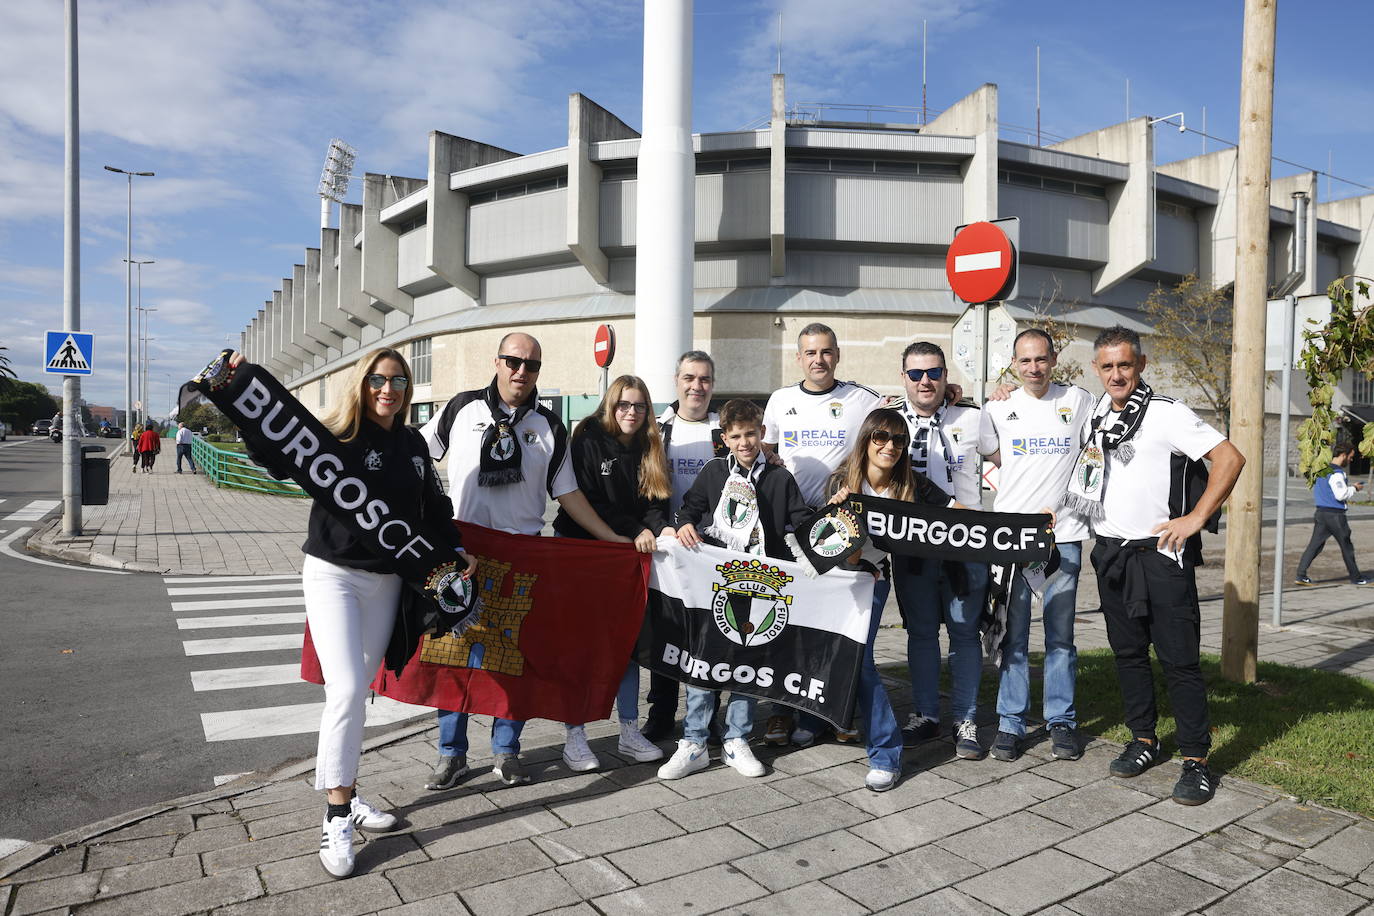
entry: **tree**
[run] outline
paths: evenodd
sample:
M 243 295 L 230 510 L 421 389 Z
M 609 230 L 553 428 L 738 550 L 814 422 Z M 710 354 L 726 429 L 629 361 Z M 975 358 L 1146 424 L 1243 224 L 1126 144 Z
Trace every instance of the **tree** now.
M 28 428 L 37 420 L 52 418 L 59 410 L 58 404 L 42 384 L 12 380 L 7 380 L 7 386 L 0 391 L 0 417 L 19 427 Z
M 1157 287 L 1141 305 L 1153 328 L 1149 346 L 1152 356 L 1171 364 L 1179 374 L 1181 380 L 1191 384 L 1210 405 L 1225 431 L 1229 432 L 1231 402 L 1232 303 L 1229 291 L 1214 288 L 1195 276 L 1187 275 L 1172 289 Z
M 1083 375 L 1084 369 L 1077 361 L 1063 358 L 1064 351 L 1079 337 L 1079 326 L 1055 316 L 1055 306 L 1062 292 L 1062 284 L 1054 277 L 1054 287 L 1047 293 L 1042 289 L 1027 328 L 1036 328 L 1048 334 L 1053 342 L 1055 353 L 1060 355 L 1051 377 L 1053 382 L 1065 385 L 1072 385 Z M 1010 382 L 1017 385 L 1017 376 L 1012 364 L 1002 368 L 994 380 L 998 382 Z
M 1352 369 L 1365 372 L 1374 371 L 1374 304 L 1370 295 L 1369 278 L 1351 276 L 1335 280 L 1326 290 L 1332 306 L 1330 319 L 1325 328 L 1304 331 L 1305 345 L 1299 357 L 1299 364 L 1305 373 L 1310 390 L 1311 416 L 1300 425 L 1298 432 L 1300 470 L 1310 484 L 1328 472 L 1336 439 L 1339 416 L 1333 405 L 1334 394 L 1345 372 Z M 1366 457 L 1374 457 L 1374 423 L 1366 423 L 1358 451 Z
M 17 380 L 17 376 L 12 367 L 10 359 L 6 354 L 8 347 L 0 346 L 0 393 L 9 391 Z
M 232 435 L 236 429 L 233 423 L 211 403 L 202 398 L 187 405 L 179 410 L 177 419 L 193 430 L 201 430 L 207 428 L 213 433 L 224 435 Z

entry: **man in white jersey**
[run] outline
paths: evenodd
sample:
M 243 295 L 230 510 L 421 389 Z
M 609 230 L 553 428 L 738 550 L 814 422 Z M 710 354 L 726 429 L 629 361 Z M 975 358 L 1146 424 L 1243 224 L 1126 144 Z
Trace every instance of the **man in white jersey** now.
M 702 466 L 715 457 L 723 457 L 726 453 L 717 413 L 708 410 L 714 388 L 715 366 L 710 354 L 699 350 L 690 350 L 679 357 L 675 378 L 677 398 L 658 419 L 665 453 L 669 464 L 672 479 L 671 518 L 675 518 L 684 495 L 690 488 Z M 664 741 L 675 733 L 679 691 L 677 680 L 652 671 L 647 699 L 650 707 L 641 733 L 650 741 Z
M 1115 657 L 1127 724 L 1134 738 L 1109 767 L 1113 776 L 1134 778 L 1162 758 L 1155 730 L 1157 715 L 1149 649 L 1152 645 L 1164 671 L 1184 767 L 1172 795 L 1180 804 L 1199 805 L 1213 798 L 1214 784 L 1206 763 L 1211 740 L 1205 685 L 1199 667 L 1200 617 L 1193 566 L 1201 559 L 1199 532 L 1222 507 L 1246 460 L 1226 438 L 1180 402 L 1155 394 L 1140 376 L 1146 364 L 1138 333 L 1119 326 L 1102 331 L 1094 342 L 1094 368 L 1106 389 L 1090 421 L 1089 435 L 1071 476 L 1067 503 L 1089 517 L 1096 539 L 1092 554 L 1109 641 Z M 1212 464 L 1204 487 L 1200 470 L 1203 457 Z
M 836 380 L 835 371 L 841 356 L 836 334 L 829 326 L 816 322 L 805 326 L 798 335 L 797 361 L 804 374 L 800 384 L 779 389 L 770 396 L 765 410 L 763 450 L 770 457 L 777 455 L 796 480 L 805 501 L 815 507 L 825 502 L 825 483 L 848 455 L 855 437 L 867 415 L 882 401 L 875 391 L 857 383 Z M 791 716 L 781 712 L 782 706 L 774 705 L 775 714 L 769 717 L 763 739 L 773 745 L 787 744 L 790 736 L 797 744 L 807 745 L 817 737 L 810 729 L 800 728 L 790 734 Z M 846 740 L 857 740 L 857 733 L 845 729 L 836 735 Z
M 1057 508 L 1065 494 L 1080 447 L 1082 433 L 1097 400 L 1083 388 L 1051 381 L 1057 358 L 1052 337 L 1039 328 L 1024 330 L 1014 340 L 1013 367 L 1024 385 L 1002 400 L 989 400 L 983 407 L 978 440 L 979 451 L 1000 468 L 994 510 L 1001 512 L 1034 513 Z M 1043 714 L 1050 734 L 1052 755 L 1057 759 L 1076 760 L 1081 753 L 1075 734 L 1076 649 L 1074 643 L 1074 617 L 1083 542 L 1089 535 L 1085 520 L 1071 511 L 1058 511 L 1055 523 L 1055 536 L 1060 556 L 1058 569 L 1041 587 L 1045 649 L 1043 695 Z M 1025 575 L 1015 576 L 1008 608 L 1007 635 L 1002 654 L 998 700 L 999 729 L 990 751 L 994 758 L 1011 762 L 1019 756 L 1030 704 L 1029 647 L 1032 589 Z
M 949 634 L 949 664 L 951 679 L 951 711 L 957 755 L 966 759 L 979 759 L 984 755 L 975 724 L 978 686 L 982 667 L 982 650 L 978 627 L 988 580 L 988 564 L 947 562 L 916 558 L 893 559 L 893 580 L 908 636 L 908 654 L 914 707 L 903 733 L 904 747 L 912 747 L 939 734 L 939 626 L 943 622 Z M 907 396 L 895 407 L 905 416 L 912 438 L 910 453 L 913 467 L 961 504 L 977 510 L 981 499 L 977 454 L 980 411 L 975 407 L 947 404 L 948 373 L 943 349 L 933 343 L 918 340 L 904 350 L 901 375 Z

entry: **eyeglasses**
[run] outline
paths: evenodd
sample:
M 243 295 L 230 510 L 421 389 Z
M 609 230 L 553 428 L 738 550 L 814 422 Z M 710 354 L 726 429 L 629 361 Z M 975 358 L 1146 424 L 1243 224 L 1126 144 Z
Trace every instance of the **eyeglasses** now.
M 374 390 L 381 390 L 389 381 L 393 390 L 399 391 L 403 391 L 407 389 L 409 385 L 409 379 L 405 376 L 399 375 L 390 377 L 380 374 L 373 374 L 367 375 L 366 379 L 370 387 Z
M 542 366 L 542 361 L 538 359 L 527 359 L 509 355 L 500 355 L 498 358 L 502 360 L 511 372 L 518 372 L 523 365 L 529 373 L 538 373 Z
M 622 400 L 615 403 L 614 410 L 621 413 L 633 413 L 638 414 L 647 413 L 649 404 L 641 402 L 631 402 Z
M 910 380 L 914 382 L 919 382 L 925 377 L 929 377 L 931 381 L 939 381 L 943 376 L 945 372 L 945 367 L 933 367 L 928 369 L 924 369 L 916 368 L 905 370 L 905 373 Z
M 899 433 L 894 435 L 885 429 L 880 428 L 873 430 L 870 436 L 870 441 L 880 446 L 885 445 L 891 442 L 894 447 L 899 450 L 905 449 L 910 445 L 911 439 L 909 435 Z

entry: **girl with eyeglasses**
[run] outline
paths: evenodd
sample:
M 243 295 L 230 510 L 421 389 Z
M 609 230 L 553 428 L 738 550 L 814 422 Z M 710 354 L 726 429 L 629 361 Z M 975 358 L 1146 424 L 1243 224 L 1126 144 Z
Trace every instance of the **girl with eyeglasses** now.
M 602 520 L 616 533 L 631 538 L 639 552 L 652 553 L 659 535 L 675 535 L 669 524 L 671 479 L 659 429 L 651 414 L 654 405 L 644 380 L 626 374 L 613 380 L 596 411 L 579 422 L 571 437 L 571 457 L 579 487 Z M 617 694 L 616 707 L 620 726 L 619 751 L 641 762 L 659 760 L 665 752 L 642 736 L 638 726 L 639 666 L 630 660 Z M 595 770 L 601 763 L 588 745 L 583 724 L 568 724 L 563 759 L 575 771 Z M 593 537 L 561 507 L 552 527 L 559 536 L 587 539 Z

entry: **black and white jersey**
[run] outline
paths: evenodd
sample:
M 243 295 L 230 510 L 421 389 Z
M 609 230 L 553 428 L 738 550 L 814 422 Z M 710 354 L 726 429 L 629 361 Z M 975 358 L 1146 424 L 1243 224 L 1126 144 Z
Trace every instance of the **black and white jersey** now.
M 721 457 L 725 454 L 717 412 L 709 412 L 706 419 L 698 421 L 689 420 L 677 415 L 673 407 L 668 407 L 658 419 L 672 480 L 671 512 L 675 514 L 682 504 L 683 497 L 690 489 L 702 467 L 714 457 Z
M 765 412 L 765 443 L 774 447 L 796 479 L 804 499 L 813 506 L 823 501 L 826 482 L 848 455 L 864 420 L 880 403 L 880 397 L 874 390 L 854 382 L 837 381 L 830 389 L 818 392 L 808 390 L 800 384 L 779 389 L 770 396 Z

